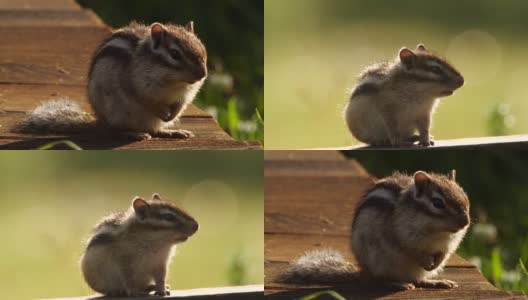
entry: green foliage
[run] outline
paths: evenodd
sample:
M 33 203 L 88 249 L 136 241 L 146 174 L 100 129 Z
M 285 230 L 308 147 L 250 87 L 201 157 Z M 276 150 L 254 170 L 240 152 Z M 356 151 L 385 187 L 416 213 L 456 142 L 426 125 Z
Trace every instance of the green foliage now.
M 228 271 L 228 275 L 230 284 L 234 286 L 238 286 L 246 284 L 245 280 L 246 276 L 246 266 L 244 265 L 244 261 L 241 256 L 242 255 L 238 254 L 233 257 L 231 261 L 230 267 Z
M 500 252 L 499 248 L 496 247 L 492 250 L 491 255 L 491 274 L 494 282 L 497 288 L 501 289 L 501 283 L 503 267 L 501 258 L 500 257 Z
M 515 118 L 512 113 L 509 105 L 504 103 L 500 103 L 493 106 L 488 115 L 487 128 L 489 135 L 495 136 L 508 135 L 515 122 Z
M 328 290 L 330 291 L 323 291 L 314 293 L 303 297 L 298 300 L 314 300 L 318 299 L 323 296 L 329 296 L 333 299 L 338 300 L 346 300 L 345 298 L 338 293 L 334 291 Z
M 263 143 L 264 134 L 262 126 L 258 126 L 255 108 L 264 115 L 264 49 L 263 0 L 214 0 L 181 0 L 177 1 L 165 0 L 137 1 L 125 0 L 77 0 L 82 6 L 91 8 L 108 24 L 116 28 L 127 24 L 133 20 L 148 24 L 155 22 L 169 22 L 180 24 L 193 20 L 197 34 L 207 47 L 208 52 L 210 76 L 195 102 L 199 106 L 214 113 L 220 125 L 236 138 L 246 140 L 257 140 Z M 236 101 L 236 106 L 228 107 L 231 100 Z M 236 121 L 236 117 L 239 121 L 238 126 L 232 126 Z

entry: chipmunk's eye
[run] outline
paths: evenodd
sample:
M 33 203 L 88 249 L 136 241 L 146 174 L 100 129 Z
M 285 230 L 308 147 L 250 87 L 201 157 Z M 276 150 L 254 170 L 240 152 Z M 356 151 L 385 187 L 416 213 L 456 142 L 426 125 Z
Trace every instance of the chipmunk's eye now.
M 440 67 L 436 66 L 431 66 L 430 68 L 431 72 L 435 73 L 436 74 L 442 74 L 442 71 Z
M 171 221 L 171 222 L 176 220 L 176 217 L 174 215 L 170 214 L 163 214 L 161 217 L 162 219 L 167 221 Z
M 432 200 L 433 206 L 438 209 L 444 209 L 445 207 L 445 205 L 442 199 L 435 197 Z
M 170 49 L 172 50 L 169 50 L 169 53 L 171 57 L 172 58 L 177 61 L 180 61 L 182 58 L 182 56 L 179 50 L 174 49 Z

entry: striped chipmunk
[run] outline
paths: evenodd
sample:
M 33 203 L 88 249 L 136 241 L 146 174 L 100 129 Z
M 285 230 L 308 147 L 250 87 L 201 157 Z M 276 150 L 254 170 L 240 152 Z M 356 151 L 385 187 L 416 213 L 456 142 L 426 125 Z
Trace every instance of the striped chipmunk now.
M 367 67 L 359 76 L 358 82 L 352 90 L 344 111 L 344 117 L 351 133 L 357 140 L 373 146 L 383 146 L 404 147 L 413 146 L 417 141 L 419 146 L 430 146 L 435 144 L 430 132 L 432 116 L 440 98 L 449 96 L 464 84 L 464 78 L 457 69 L 443 58 L 426 49 L 425 45 L 419 44 L 414 51 L 403 47 L 394 61 L 375 64 Z
M 132 201 L 132 206 L 128 211 L 112 214 L 102 219 L 96 226 L 93 233 L 87 242 L 86 248 L 81 260 L 81 268 L 86 283 L 96 292 L 110 296 L 147 296 L 153 291 L 155 295 L 162 296 L 170 295 L 170 287 L 165 284 L 168 266 L 174 253 L 176 244 L 184 242 L 198 230 L 199 224 L 194 218 L 174 204 L 162 200 L 158 194 L 154 194 L 150 201 L 137 197 Z
M 470 224 L 468 196 L 455 181 L 455 170 L 446 175 L 435 174 L 418 171 L 412 176 L 395 173 L 391 176 L 377 181 L 374 187 L 365 193 L 355 211 L 353 220 L 351 244 L 353 253 L 359 265 L 358 269 L 349 264 L 340 253 L 332 249 L 313 250 L 298 258 L 282 276 L 282 280 L 289 283 L 318 284 L 330 284 L 350 282 L 356 279 L 367 279 L 393 289 L 435 288 L 440 289 L 450 289 L 458 286 L 454 281 L 443 279 L 434 279 L 442 270 L 448 259 L 456 251 Z
M 16 126 L 15 131 L 26 133 L 48 133 L 65 134 L 92 131 L 103 128 L 105 132 L 123 134 L 127 137 L 140 140 L 153 137 L 166 138 L 188 138 L 192 136 L 191 132 L 181 129 L 172 129 L 178 122 L 178 118 L 195 97 L 207 77 L 207 55 L 205 47 L 195 34 L 193 21 L 183 26 L 155 23 L 149 27 L 134 22 L 126 27 L 116 30 L 95 50 L 88 75 L 88 99 L 97 119 L 81 110 L 77 103 L 65 98 L 45 102 L 36 108 L 20 123 Z

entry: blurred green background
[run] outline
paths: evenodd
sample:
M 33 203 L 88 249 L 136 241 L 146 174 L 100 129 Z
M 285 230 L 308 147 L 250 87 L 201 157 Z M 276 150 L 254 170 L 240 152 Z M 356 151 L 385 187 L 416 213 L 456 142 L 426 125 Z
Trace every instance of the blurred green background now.
M 472 224 L 457 253 L 477 265 L 487 279 L 500 289 L 509 290 L 520 290 L 528 293 L 528 226 L 528 177 L 526 171 L 528 167 L 528 151 L 489 150 L 485 151 L 443 151 L 387 151 L 383 152 L 367 151 L 346 152 L 347 156 L 360 162 L 371 175 L 381 178 L 390 175 L 395 170 L 411 174 L 418 170 L 447 173 L 452 169 L 457 169 L 457 182 L 464 188 L 470 199 Z
M 354 86 L 357 74 L 366 66 L 376 61 L 393 59 L 402 46 L 414 47 L 420 42 L 448 58 L 465 75 L 466 85 L 450 97 L 443 98 L 434 118 L 432 133 L 436 139 L 443 139 L 524 133 L 528 132 L 528 104 L 528 85 L 524 84 L 528 76 L 528 41 L 526 37 L 528 25 L 528 2 L 521 0 L 500 1 L 492 0 L 456 0 L 434 1 L 408 0 L 393 1 L 377 0 L 266 0 L 264 5 L 265 17 L 265 75 L 268 119 L 266 125 L 266 149 L 289 149 L 346 146 L 357 143 L 346 128 L 342 115 L 348 91 Z
M 170 22 L 183 25 L 192 19 L 195 23 L 195 31 L 207 48 L 210 74 L 206 83 L 194 103 L 212 114 L 224 129 L 236 139 L 264 141 L 264 48 L 263 0 L 176 0 L 76 0 L 84 7 L 91 8 L 106 23 L 115 28 L 122 27 L 133 20 L 148 24 L 155 22 Z
M 202 152 L 138 152 L 41 152 L 0 152 L 0 226 L 4 240 L 0 254 L 0 279 L 3 299 L 33 299 L 88 295 L 93 293 L 84 282 L 80 272 L 79 261 L 86 240 L 97 221 L 109 213 L 128 209 L 134 196 L 149 197 L 155 192 L 183 207 L 202 225 L 196 235 L 180 245 L 170 267 L 168 284 L 174 289 L 185 289 L 252 284 L 263 284 L 263 152 L 206 151 Z

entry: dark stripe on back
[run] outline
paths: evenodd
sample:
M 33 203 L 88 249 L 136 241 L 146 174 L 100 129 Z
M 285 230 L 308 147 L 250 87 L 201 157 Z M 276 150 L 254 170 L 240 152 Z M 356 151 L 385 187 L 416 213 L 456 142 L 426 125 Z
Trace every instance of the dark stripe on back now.
M 105 232 L 101 233 L 99 233 L 93 236 L 90 240 L 87 247 L 89 248 L 96 245 L 101 245 L 110 243 L 114 241 L 115 241 L 115 235 L 114 237 L 111 233 Z
M 139 37 L 134 34 L 135 33 L 124 31 L 120 31 L 115 33 L 110 37 L 103 41 L 93 54 L 89 71 L 89 79 L 93 71 L 94 66 L 98 60 L 102 57 L 108 56 L 112 56 L 119 60 L 127 60 L 126 62 L 130 61 L 132 56 L 131 51 L 135 49 L 139 41 Z M 126 49 L 122 47 L 112 46 L 107 46 L 108 42 L 118 39 L 125 41 L 130 45 L 130 49 Z
M 355 88 L 351 96 L 351 97 L 355 97 L 360 95 L 369 94 L 375 93 L 379 91 L 379 88 L 375 83 L 369 82 L 365 83 L 363 83 L 355 87 Z
M 370 207 L 377 208 L 381 210 L 390 210 L 394 209 L 396 199 L 390 199 L 378 196 L 367 196 L 366 200 L 365 200 L 359 208 L 359 210 Z

